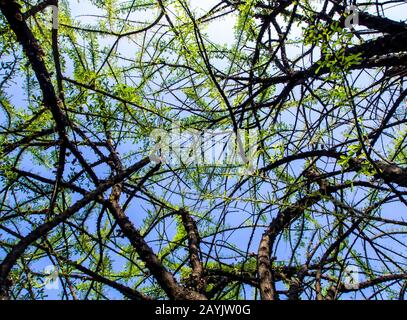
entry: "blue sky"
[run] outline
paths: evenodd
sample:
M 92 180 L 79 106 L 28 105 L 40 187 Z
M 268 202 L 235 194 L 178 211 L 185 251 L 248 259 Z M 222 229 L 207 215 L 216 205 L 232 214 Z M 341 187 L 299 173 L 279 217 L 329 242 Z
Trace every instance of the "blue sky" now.
M 223 216 L 224 210 L 228 210 L 224 224 L 235 226 L 256 219 L 251 214 L 255 205 L 242 201 L 237 203 L 236 208 L 220 208 L 212 213 L 217 219 Z M 209 38 L 217 44 L 231 44 L 234 40 L 234 34 L 232 26 L 235 19 L 231 17 L 216 22 L 208 26 L 206 31 Z M 103 10 L 98 9 L 88 1 L 82 1 L 69 0 L 72 17 L 84 24 L 91 24 L 99 18 L 93 16 L 103 14 Z M 222 240 L 226 243 L 235 245 L 245 251 L 251 232 L 250 228 L 244 228 L 238 231 L 217 238 L 218 241 Z M 141 228 L 143 220 L 147 217 L 147 209 L 153 209 L 144 201 L 138 200 L 133 202 L 128 209 L 129 215 L 137 227 Z M 22 89 L 22 79 L 16 81 L 15 85 L 9 88 L 8 93 L 14 106 L 26 108 L 26 96 Z M 381 211 L 383 216 L 389 218 L 403 218 L 406 209 L 397 202 L 384 205 Z M 118 50 L 123 56 L 130 58 L 135 57 L 134 42 L 123 39 L 120 43 Z M 386 13 L 388 17 L 397 20 L 405 19 L 405 6 L 403 10 L 398 7 L 388 9 Z M 161 230 L 165 229 L 171 240 L 176 231 L 174 219 L 167 219 L 166 223 L 160 226 Z M 52 173 L 32 166 L 32 159 L 26 158 L 22 163 L 23 167 L 52 177 Z M 206 210 L 207 203 L 191 201 L 191 203 L 184 203 L 198 213 Z M 255 233 L 249 251 L 256 252 L 262 230 L 258 228 Z M 217 1 L 201 1 L 195 0 L 190 3 L 197 7 L 202 6 L 202 10 L 209 8 Z M 280 246 L 277 255 L 280 260 L 289 253 L 288 243 Z M 299 161 L 294 163 L 292 167 L 293 173 L 299 173 L 305 163 Z M 123 268 L 124 260 L 116 256 L 114 265 L 117 271 Z M 165 185 L 170 189 L 178 190 L 180 182 L 175 180 Z M 172 195 L 170 199 L 174 205 L 184 205 L 179 197 Z M 282 119 L 289 123 L 293 122 L 295 117 L 287 112 Z M 267 212 L 265 225 L 275 215 L 275 206 L 272 211 Z M 127 152 L 132 146 L 125 143 L 118 151 L 122 153 Z M 48 298 L 57 298 L 58 291 L 47 290 Z M 195 191 L 190 185 L 184 185 L 180 188 L 186 192 Z M 224 186 L 225 190 L 231 188 L 237 180 L 231 179 L 228 184 Z M 146 239 L 152 240 L 157 238 L 157 232 L 152 232 Z M 47 265 L 48 261 L 40 261 L 37 267 L 41 269 Z M 94 231 L 94 219 L 90 219 L 89 224 L 89 230 Z M 263 186 L 261 192 L 267 199 L 267 186 Z M 357 198 L 363 197 L 363 189 L 353 195 Z M 105 168 L 98 168 L 97 174 L 106 174 Z M 291 55 L 297 55 L 299 49 L 292 47 Z M 178 104 L 175 99 L 167 96 L 168 102 Z M 151 242 L 152 246 L 157 252 L 159 248 L 156 242 Z M 164 189 L 156 189 L 158 195 L 164 194 Z M 94 155 L 87 151 L 86 158 L 94 158 Z M 111 291 L 111 298 L 118 298 L 118 295 Z M 108 45 L 112 40 L 105 40 L 101 43 Z M 209 185 L 208 193 L 215 193 L 210 187 L 216 187 Z M 142 15 L 130 19 L 143 19 Z M 384 244 L 395 245 L 390 242 L 384 240 Z M 64 72 L 68 74 L 73 71 L 68 69 Z M 139 149 L 141 146 L 133 146 Z M 74 196 L 72 201 L 77 200 Z M 318 217 L 324 220 L 325 217 Z M 300 35 L 300 29 L 297 34 Z

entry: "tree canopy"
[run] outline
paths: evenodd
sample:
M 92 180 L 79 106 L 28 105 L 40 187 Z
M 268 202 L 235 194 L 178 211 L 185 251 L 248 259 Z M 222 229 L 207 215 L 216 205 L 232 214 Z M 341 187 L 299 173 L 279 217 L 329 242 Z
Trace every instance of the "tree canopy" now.
M 407 288 L 406 242 L 407 170 L 407 86 L 407 30 L 405 1 L 269 0 L 87 0 L 0 0 L 0 298 L 5 299 L 80 299 L 269 300 L 404 299 Z

